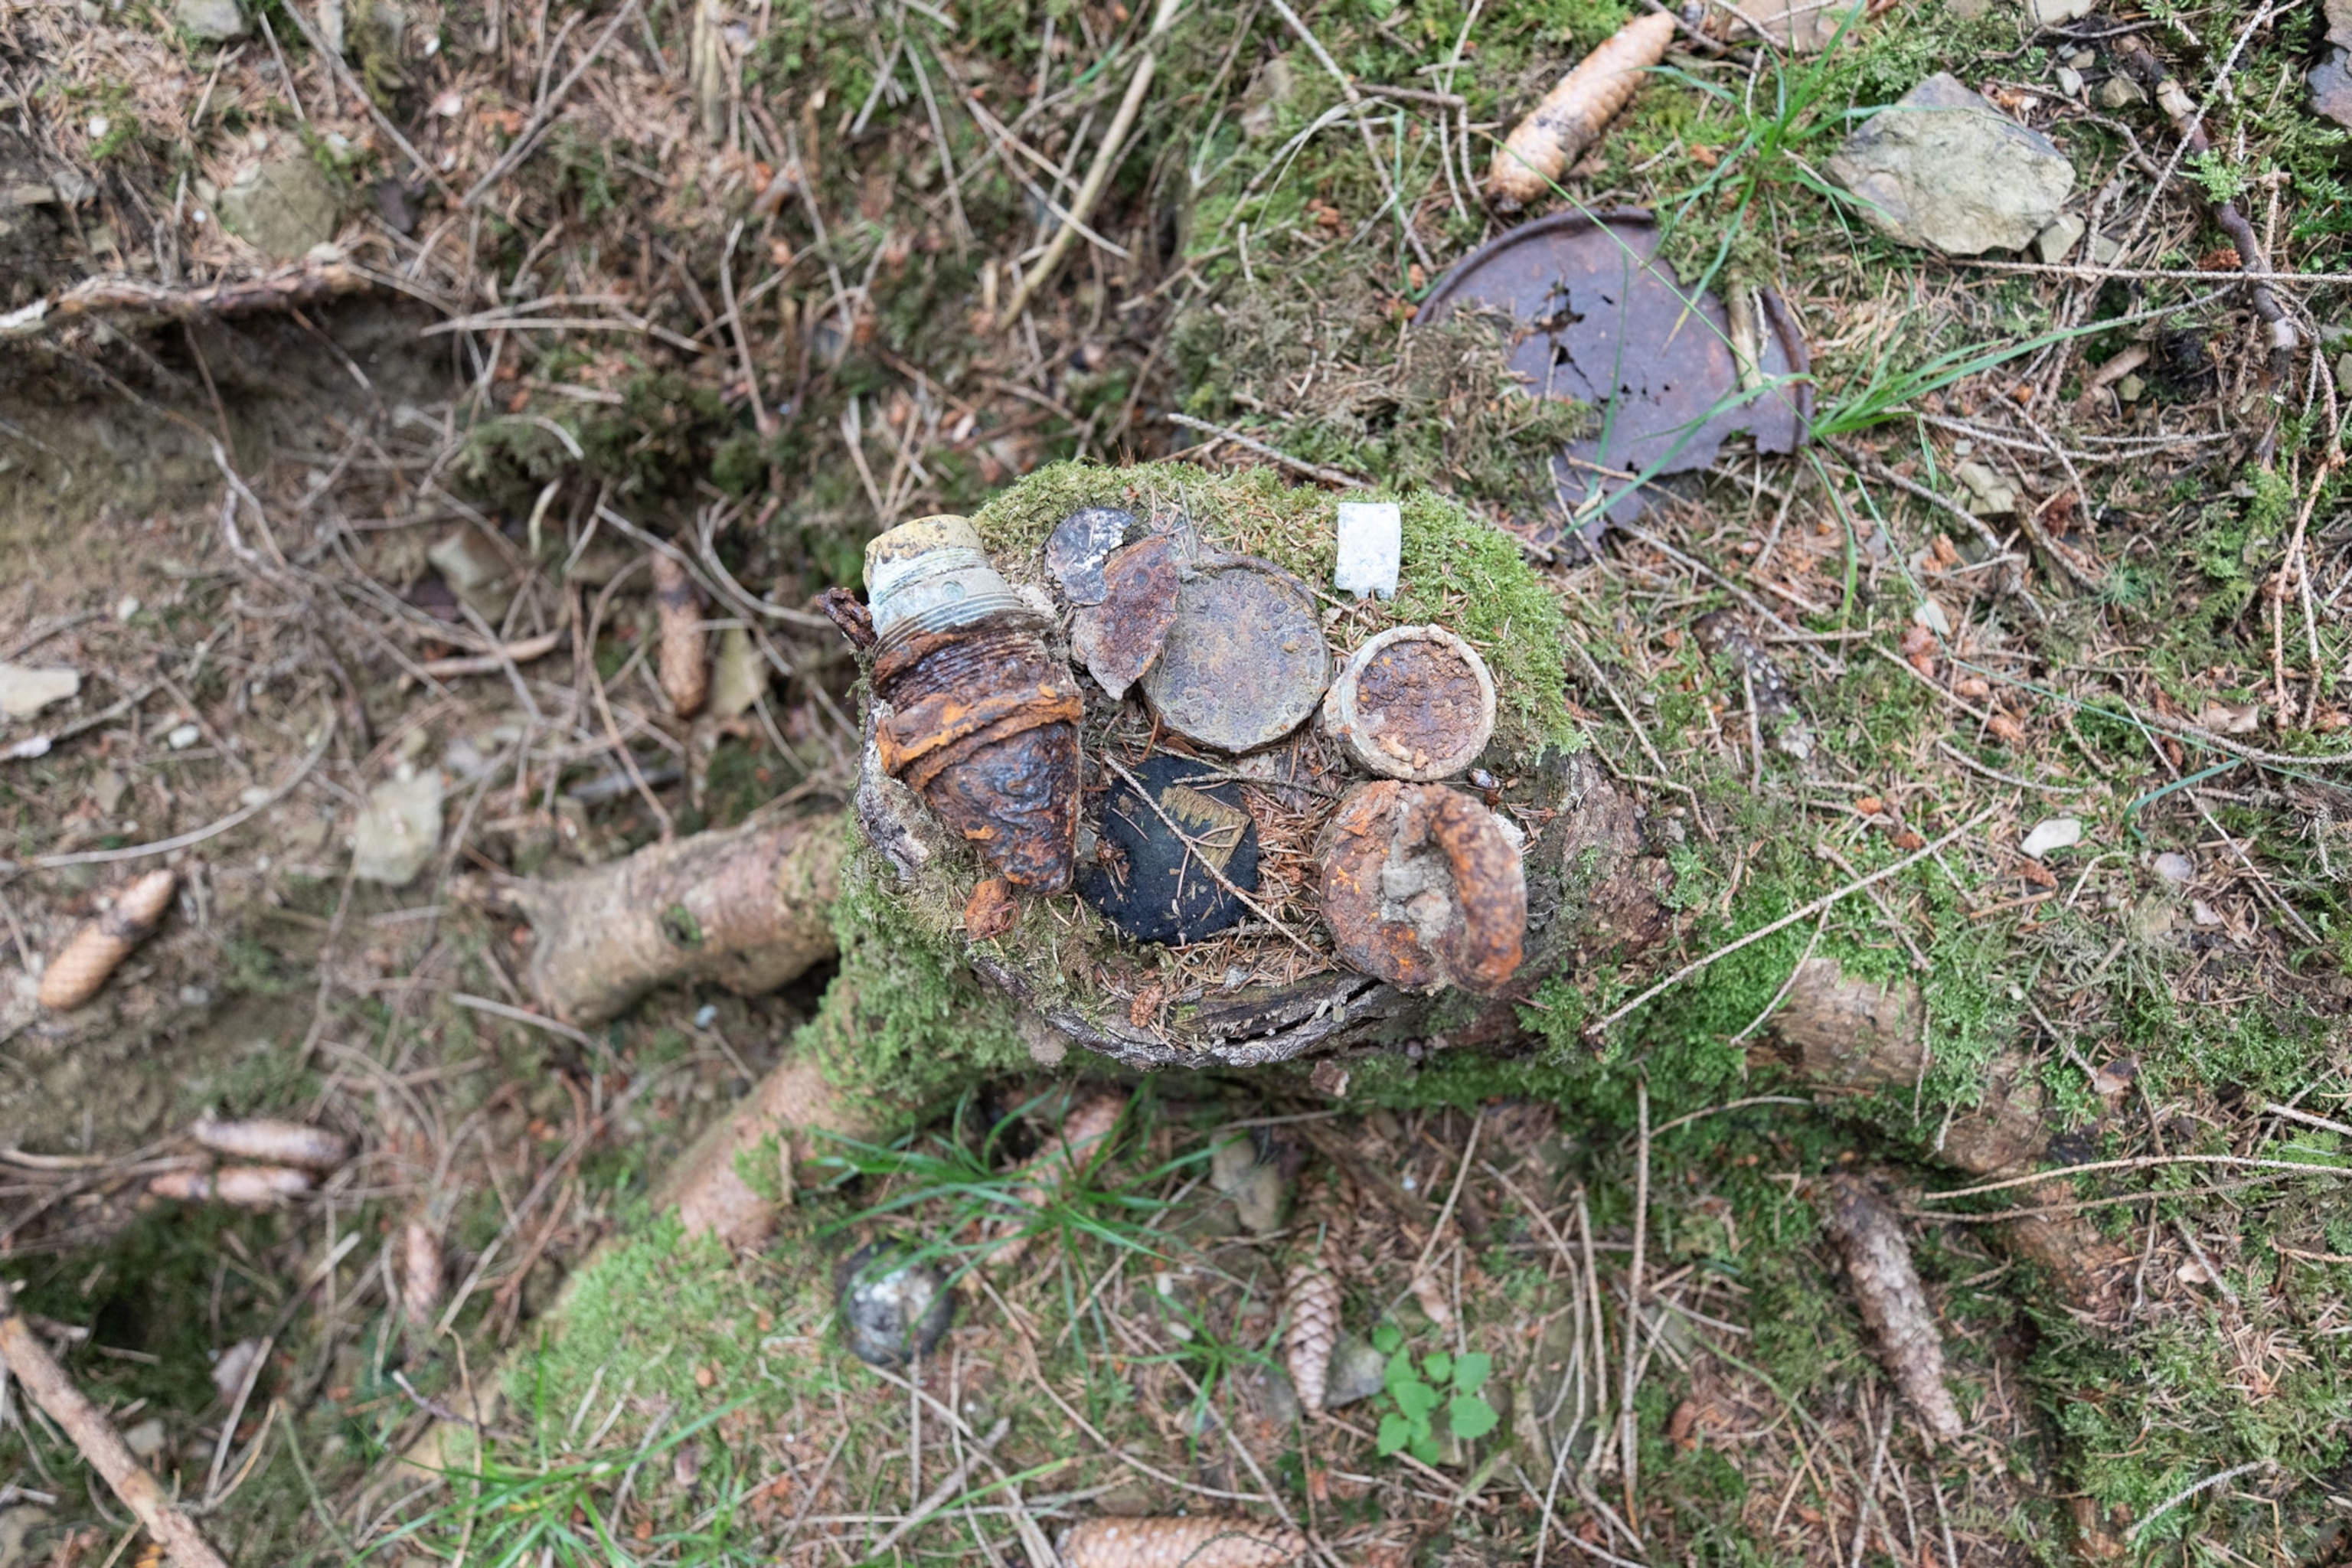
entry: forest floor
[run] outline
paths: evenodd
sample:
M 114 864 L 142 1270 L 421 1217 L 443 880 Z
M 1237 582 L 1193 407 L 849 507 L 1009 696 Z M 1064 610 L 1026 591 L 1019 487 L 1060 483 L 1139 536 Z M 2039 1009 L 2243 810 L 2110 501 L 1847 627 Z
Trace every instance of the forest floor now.
M 230 40 L 199 38 L 198 4 L 0 5 L 0 662 L 76 674 L 75 695 L 0 722 L 0 1264 L 36 1330 L 235 1562 L 1032 1563 L 1078 1520 L 1192 1510 L 1295 1524 L 1327 1563 L 2352 1562 L 2352 1071 L 2345 1049 L 2351 528 L 2339 479 L 2346 135 L 2312 111 L 2304 76 L 2332 47 L 2317 4 L 2062 7 L 1917 0 L 1874 6 L 1826 54 L 1682 39 L 1550 205 L 1649 209 L 1692 289 L 1777 289 L 1811 350 L 1813 440 L 1789 457 L 1731 443 L 1632 524 L 1577 549 L 1547 461 L 1575 421 L 1521 395 L 1496 342 L 1412 324 L 1448 268 L 1511 225 L 1479 196 L 1492 146 L 1570 63 L 1635 15 L 1610 0 L 1244 0 L 1227 5 L 719 0 L 257 0 Z M 1331 1074 L 1034 1069 L 1004 1009 L 961 975 L 935 976 L 932 1048 L 1002 1067 L 900 1137 L 841 1145 L 763 1249 L 681 1239 L 651 1184 L 818 1016 L 829 970 L 762 997 L 674 986 L 593 1031 L 544 1017 L 527 984 L 530 934 L 471 889 L 845 795 L 856 782 L 855 662 L 812 609 L 881 526 L 979 503 L 1047 464 L 1171 457 L 1317 483 L 1441 489 L 1523 543 L 1568 615 L 1567 718 L 1630 793 L 1675 876 L 1669 946 L 1642 969 L 1537 993 L 1513 1053 L 1405 1052 Z M 1862 114 L 1948 70 L 2064 150 L 2099 265 L 1949 258 L 1888 240 L 1821 173 Z M 1825 1177 L 1874 1178 L 1906 1218 L 1967 1433 L 1932 1446 L 1878 1363 L 1821 1225 Z M 1903 1088 L 1838 1096 L 1795 1081 L 1769 1023 L 1807 956 L 1920 988 L 1930 1049 Z M 0 1404 L 0 1568 L 154 1561 L 67 1438 L 12 1389 Z M 866 1241 L 969 1247 L 1005 1213 L 1026 1216 L 1020 1256 L 962 1275 L 954 1327 L 905 1372 L 870 1367 L 840 1343 L 837 1270 Z M 258 1209 L 155 1196 L 200 1116 L 289 1117 L 347 1135 L 360 1152 L 303 1194 Z M 712 617 L 730 712 L 674 720 L 656 681 L 645 540 L 676 538 L 735 585 Z M 1937 1163 L 1948 1130 L 2020 1051 L 2076 1173 L 1981 1194 Z M 136 872 L 178 868 L 173 912 L 87 1007 L 37 1005 L 41 965 Z M 1313 1258 L 1338 1279 L 1363 1399 L 1308 1415 L 1284 1373 L 1285 1278 Z M 437 779 L 436 836 L 404 887 L 358 879 L 350 840 L 374 791 Z M 2095 1300 L 1995 1244 L 2002 1221 L 2080 1217 L 2132 1262 Z M 1103 1158 L 1040 1200 L 1020 1176 L 1072 1092 L 1127 1097 Z M 1023 290 L 1147 57 L 1141 111 L 1085 233 L 1042 288 Z M 2192 157 L 2117 63 L 2130 38 L 2153 47 L 2207 110 L 2215 153 Z M 2284 379 L 2211 204 L 2247 213 L 2297 342 Z M 1728 609 L 1789 682 L 1804 740 L 1759 718 L 1757 673 L 1696 624 Z M 1883 869 L 1893 873 L 1626 1009 L 1644 985 Z M 394 1462 L 446 1420 L 482 1430 L 447 1475 Z M 1458 1414 L 1400 1452 L 1381 1429 L 1441 1399 Z M 186 303 L 198 289 L 283 282 L 241 311 Z M 144 302 L 72 294 L 93 277 L 156 288 Z M 845 929 L 845 972 L 888 941 Z

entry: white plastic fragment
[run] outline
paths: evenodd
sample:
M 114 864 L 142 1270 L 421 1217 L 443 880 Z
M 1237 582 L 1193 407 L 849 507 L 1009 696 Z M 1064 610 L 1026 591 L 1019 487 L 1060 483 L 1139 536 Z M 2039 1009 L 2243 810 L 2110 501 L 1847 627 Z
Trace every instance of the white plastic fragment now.
M 1341 591 L 1393 599 L 1401 569 L 1402 534 L 1401 507 L 1395 502 L 1339 502 L 1337 509 L 1337 563 L 1334 584 Z
M 2027 835 L 2021 845 L 2021 853 L 2038 859 L 2053 850 L 2068 847 L 2079 843 L 2084 833 L 2081 821 L 2068 816 L 2043 820 Z

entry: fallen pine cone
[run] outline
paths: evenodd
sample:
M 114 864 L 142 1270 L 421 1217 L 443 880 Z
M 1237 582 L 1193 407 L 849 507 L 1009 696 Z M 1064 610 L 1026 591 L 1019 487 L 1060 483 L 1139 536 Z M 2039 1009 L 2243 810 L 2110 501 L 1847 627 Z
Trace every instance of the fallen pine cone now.
M 421 1329 L 430 1323 L 442 1285 L 443 1261 L 438 1239 L 433 1229 L 421 1220 L 412 1219 L 405 1225 L 400 1303 L 404 1317 L 411 1325 Z
M 1662 60 L 1676 26 L 1671 15 L 1645 14 L 1629 22 L 1570 71 L 1496 150 L 1486 184 L 1486 194 L 1498 208 L 1512 210 L 1540 199 L 1594 141 L 1636 90 L 1644 73 Z
M 232 1166 L 216 1171 L 173 1171 L 152 1178 L 148 1190 L 155 1195 L 186 1201 L 217 1201 L 239 1206 L 261 1208 L 275 1207 L 284 1200 L 310 1191 L 314 1180 L 309 1172 L 282 1166 Z
M 1828 1178 L 1824 1226 L 1842 1256 L 1864 1322 L 1871 1331 L 1881 1361 L 1919 1415 L 1931 1441 L 1951 1442 L 1962 1436 L 1965 1427 L 1945 1384 L 1939 1331 L 1911 1259 L 1906 1238 L 1895 1214 L 1864 1180 L 1840 1173 Z
M 1327 1391 L 1328 1371 L 1339 1323 L 1340 1296 L 1338 1282 L 1316 1262 L 1311 1261 L 1294 1266 L 1286 1282 L 1286 1302 L 1290 1319 L 1286 1336 L 1286 1366 L 1302 1407 L 1310 1413 L 1322 1410 Z
M 677 717 L 691 717 L 704 706 L 709 686 L 709 667 L 706 656 L 707 635 L 701 625 L 703 607 L 699 592 L 686 568 L 669 555 L 656 551 L 650 561 L 659 623 L 658 682 Z
M 351 1159 L 352 1142 L 342 1135 L 301 1123 L 268 1119 L 235 1121 L 199 1121 L 189 1131 L 193 1139 L 206 1149 L 238 1160 L 331 1171 Z
M 154 930 L 168 908 L 177 884 L 177 872 L 168 868 L 146 874 L 118 894 L 110 910 L 79 928 L 46 969 L 38 993 L 40 1005 L 61 1012 L 79 1006 L 90 1000 L 135 946 Z
M 1099 1518 L 1080 1523 L 1066 1537 L 1062 1553 L 1066 1568 L 1280 1568 L 1303 1555 L 1307 1546 L 1303 1535 L 1286 1527 L 1232 1517 Z

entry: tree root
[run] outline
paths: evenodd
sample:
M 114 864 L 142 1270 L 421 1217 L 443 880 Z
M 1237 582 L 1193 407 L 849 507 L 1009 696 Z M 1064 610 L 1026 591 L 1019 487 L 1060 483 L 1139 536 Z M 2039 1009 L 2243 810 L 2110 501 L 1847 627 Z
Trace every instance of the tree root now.
M 510 883 L 487 899 L 519 911 L 536 928 L 529 974 L 532 989 L 551 1015 L 576 1026 L 604 1023 L 659 984 L 705 979 L 747 995 L 784 984 L 835 952 L 831 914 L 845 846 L 837 817 L 827 813 L 652 845 L 617 862 L 559 880 Z

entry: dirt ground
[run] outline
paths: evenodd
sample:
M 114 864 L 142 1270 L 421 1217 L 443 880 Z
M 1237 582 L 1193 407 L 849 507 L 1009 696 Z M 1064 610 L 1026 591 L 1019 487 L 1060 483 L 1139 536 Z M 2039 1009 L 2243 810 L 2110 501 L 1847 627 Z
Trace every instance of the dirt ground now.
M 0 5 L 0 671 L 71 671 L 71 692 L 0 721 L 0 1268 L 27 1323 L 232 1562 L 1049 1563 L 1087 1521 L 1215 1515 L 1296 1531 L 1319 1563 L 2352 1562 L 2352 1218 L 2346 1214 L 2347 511 L 2340 481 L 2346 138 L 2324 101 L 2352 32 L 2333 6 L 1880 3 L 1819 53 L 1705 20 L 1537 208 L 1496 212 L 1480 191 L 1496 142 L 1572 62 L 1642 14 L 1605 0 L 922 4 L 922 0 L 182 0 Z M 857 784 L 861 668 L 818 607 L 884 526 L 1074 482 L 1059 465 L 1175 458 L 1208 472 L 1265 469 L 1312 494 L 1437 494 L 1518 555 L 1566 624 L 1532 728 L 1567 735 L 1633 803 L 1667 888 L 1662 942 L 1542 978 L 1485 1047 L 1425 1037 L 1282 1068 L 1142 1073 L 1049 1048 L 934 931 L 847 871 L 834 960 L 765 994 L 674 984 L 593 1026 L 559 1022 L 531 989 L 534 931 L 500 891 L 745 822 L 830 821 Z M 1607 415 L 1527 396 L 1493 321 L 1414 322 L 1452 267 L 1526 216 L 1642 207 L 1690 293 L 1779 300 L 1810 354 L 1808 441 L 1779 454 L 1738 437 L 1606 531 L 1551 457 Z M 1949 257 L 1887 238 L 1822 171 L 1861 117 L 1947 69 L 2071 160 L 2082 251 Z M 753 1172 L 775 1233 L 731 1249 L 655 1205 L 663 1173 L 780 1061 L 823 1058 L 897 1097 L 872 1131 Z M 0 1381 L 0 1568 L 159 1561 L 66 1431 Z M 1909 1240 L 1962 1430 L 1940 1442 L 1889 1371 L 1822 1218 L 1845 1177 L 1878 1190 Z M 841 1293 L 869 1243 L 952 1277 L 953 1324 L 910 1365 L 853 1355 Z M 1796 1037 L 1794 980 L 1821 960 L 1909 1002 L 1906 1071 L 1823 1069 Z M 348 1139 L 350 1156 L 250 1206 L 189 1194 L 217 1118 L 295 1121 Z M 43 975 L 140 873 L 169 867 L 169 912 L 85 1005 L 43 1005 Z M 650 549 L 693 564 L 722 699 L 684 719 L 663 687 Z M 1305 1408 L 1287 1344 L 1327 1279 L 1353 1399 Z M 438 801 L 400 878 L 360 876 L 387 800 L 423 786 Z M 1217 980 L 1206 952 L 1133 960 L 1138 1023 Z M 1978 1131 L 2016 1104 L 2038 1131 L 2022 1166 L 1970 1164 Z M 2132 64 L 2144 47 L 2207 115 L 2200 153 Z M 1052 1182 L 1055 1138 L 1091 1105 L 1116 1129 Z M 2258 291 L 2215 213 L 2227 205 L 2277 277 Z

